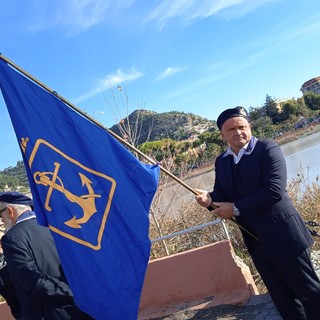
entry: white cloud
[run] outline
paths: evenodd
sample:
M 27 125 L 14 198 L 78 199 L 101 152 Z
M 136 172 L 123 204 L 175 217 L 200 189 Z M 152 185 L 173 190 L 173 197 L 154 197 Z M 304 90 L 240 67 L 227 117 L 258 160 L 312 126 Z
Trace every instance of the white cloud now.
M 311 38 L 317 39 L 320 31 L 320 26 L 319 17 L 314 18 L 310 18 L 309 20 L 305 20 L 298 24 L 297 23 L 293 24 L 290 18 L 287 20 L 283 20 L 280 29 L 278 25 L 273 29 L 270 30 L 270 36 L 265 35 L 257 40 L 249 42 L 244 43 L 241 50 L 245 50 L 252 53 L 251 56 L 247 57 L 247 60 L 260 60 L 264 57 L 277 54 L 280 52 L 287 51 L 290 47 L 295 46 L 299 43 Z
M 196 19 L 203 19 L 220 13 L 224 17 L 228 19 L 237 18 L 255 10 L 265 4 L 271 2 L 280 1 L 282 0 L 200 0 L 178 0 L 174 1 L 170 0 L 163 0 L 159 6 L 150 14 L 147 20 L 156 20 L 162 28 L 170 19 L 179 18 L 186 22 L 190 22 Z
M 212 70 L 201 78 L 199 78 L 187 84 L 188 85 L 184 84 L 180 89 L 176 87 L 175 90 L 167 95 L 166 98 L 171 99 L 177 97 L 191 96 L 192 94 L 197 92 L 203 87 L 210 87 L 214 83 L 222 79 L 230 77 L 244 70 L 250 66 L 250 62 L 244 61 L 243 63 L 231 62 L 225 63 L 221 63 L 221 65 L 217 67 L 215 72 L 212 72 Z M 228 68 L 223 68 L 223 65 L 228 65 Z
M 303 21 L 303 24 L 293 27 L 295 28 L 289 29 L 283 34 L 282 35 L 283 40 L 287 41 L 298 40 L 304 40 L 304 39 L 319 35 L 320 27 L 320 23 L 317 16 L 316 20 L 311 19 L 307 21 Z
M 52 28 L 63 28 L 69 34 L 78 34 L 95 26 L 102 23 L 111 23 L 115 17 L 125 19 L 126 15 L 130 15 L 129 20 L 139 17 L 139 22 L 143 21 L 142 14 L 146 17 L 144 21 L 156 21 L 162 28 L 170 19 L 179 19 L 184 22 L 189 23 L 197 19 L 204 19 L 218 14 L 223 18 L 228 19 L 237 18 L 245 15 L 270 2 L 282 1 L 284 0 L 178 0 L 163 0 L 155 3 L 161 3 L 153 9 L 150 8 L 151 4 L 146 5 L 144 10 L 141 10 L 141 5 L 138 0 L 67 0 L 34 0 L 28 4 L 27 13 L 30 18 L 28 25 L 25 26 L 26 29 L 34 31 Z
M 68 34 L 73 34 L 82 32 L 108 19 L 112 15 L 119 13 L 131 6 L 134 0 L 119 0 L 115 1 L 111 0 L 54 0 L 54 4 L 49 1 L 39 1 L 35 4 L 32 24 L 28 29 L 33 30 L 46 29 L 54 27 L 63 27 L 68 30 Z
M 161 80 L 165 78 L 167 78 L 173 76 L 173 75 L 183 71 L 186 70 L 186 67 L 179 67 L 181 68 L 175 67 L 167 67 L 162 73 L 157 76 L 156 80 Z
M 115 72 L 107 75 L 101 79 L 97 82 L 96 86 L 86 93 L 75 99 L 75 103 L 78 103 L 86 100 L 104 91 L 121 84 L 133 81 L 134 80 L 143 76 L 143 73 L 140 72 L 132 68 L 128 73 L 124 72 L 120 69 L 119 69 Z

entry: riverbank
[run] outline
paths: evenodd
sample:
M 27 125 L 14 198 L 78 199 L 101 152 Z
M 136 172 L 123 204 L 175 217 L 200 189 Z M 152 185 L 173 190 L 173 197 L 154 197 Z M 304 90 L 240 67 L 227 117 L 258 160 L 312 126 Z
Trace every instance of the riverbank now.
M 304 149 L 308 148 L 317 144 L 319 144 L 320 140 L 320 130 L 316 132 L 302 137 L 294 141 L 281 145 L 281 148 L 285 156 L 287 156 L 296 152 L 298 152 Z

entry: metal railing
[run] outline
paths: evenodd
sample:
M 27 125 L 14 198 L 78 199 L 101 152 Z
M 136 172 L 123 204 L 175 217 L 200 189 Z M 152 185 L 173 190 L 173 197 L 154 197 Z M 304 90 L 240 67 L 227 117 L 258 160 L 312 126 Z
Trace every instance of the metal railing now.
M 225 223 L 224 219 L 216 219 L 207 223 L 196 226 L 186 229 L 167 235 L 159 237 L 151 240 L 151 243 L 153 243 L 161 241 L 177 236 L 191 232 L 201 229 L 202 229 L 211 225 L 216 225 L 214 224 L 222 223 L 222 226 L 226 235 L 227 239 L 230 240 L 229 234 Z

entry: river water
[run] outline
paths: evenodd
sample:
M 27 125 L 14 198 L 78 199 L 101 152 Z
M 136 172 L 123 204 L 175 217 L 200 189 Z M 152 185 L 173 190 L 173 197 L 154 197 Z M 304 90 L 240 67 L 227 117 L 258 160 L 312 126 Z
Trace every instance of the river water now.
M 319 132 L 282 146 L 283 153 L 284 153 L 287 165 L 288 181 L 298 178 L 305 184 L 312 184 L 312 183 L 320 180 L 320 134 Z

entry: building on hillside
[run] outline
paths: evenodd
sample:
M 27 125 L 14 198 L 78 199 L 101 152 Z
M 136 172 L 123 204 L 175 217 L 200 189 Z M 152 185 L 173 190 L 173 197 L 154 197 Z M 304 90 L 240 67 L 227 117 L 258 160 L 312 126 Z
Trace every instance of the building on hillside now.
M 309 91 L 311 91 L 317 94 L 320 94 L 320 77 L 316 77 L 307 81 L 301 86 L 300 91 L 302 91 L 303 94 Z

